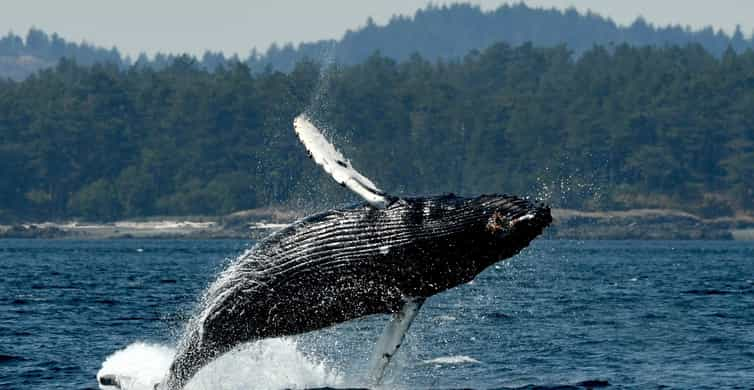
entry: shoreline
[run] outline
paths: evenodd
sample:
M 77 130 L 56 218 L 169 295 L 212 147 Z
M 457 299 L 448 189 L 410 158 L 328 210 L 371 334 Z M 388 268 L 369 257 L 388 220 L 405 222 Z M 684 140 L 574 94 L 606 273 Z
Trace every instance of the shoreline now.
M 261 239 L 304 216 L 303 212 L 280 209 L 253 209 L 222 216 L 157 217 L 109 222 L 90 222 L 74 221 L 31 223 L 22 223 L 11 225 L 0 225 L 0 239 L 22 238 L 95 240 L 106 239 Z M 705 219 L 683 211 L 662 209 L 640 209 L 620 211 L 602 211 L 598 212 L 563 209 L 552 209 L 553 223 L 542 236 L 549 239 L 606 240 L 731 240 L 754 241 L 754 217 L 745 215 L 711 219 Z
M 600 239 L 623 240 L 628 239 L 651 240 L 738 240 L 747 241 L 754 240 L 754 217 L 747 215 L 706 219 L 687 212 L 669 209 L 636 209 L 621 211 L 604 211 L 596 212 L 562 209 L 553 209 L 554 222 L 545 234 L 546 237 L 568 239 Z

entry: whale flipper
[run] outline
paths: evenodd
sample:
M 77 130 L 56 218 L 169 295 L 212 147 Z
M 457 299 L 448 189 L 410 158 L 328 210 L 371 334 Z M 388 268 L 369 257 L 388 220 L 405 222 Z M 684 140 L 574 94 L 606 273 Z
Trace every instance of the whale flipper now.
M 313 160 L 319 165 L 337 182 L 359 195 L 371 205 L 378 208 L 383 208 L 392 202 L 392 198 L 380 189 L 370 180 L 354 169 L 350 163 L 309 119 L 306 114 L 300 114 L 294 121 L 295 132 Z
M 383 378 L 386 369 L 390 361 L 401 345 L 407 332 L 425 300 L 425 298 L 413 298 L 404 303 L 398 312 L 394 313 L 393 316 L 386 326 L 379 340 L 375 346 L 374 353 L 371 362 L 372 365 L 369 374 L 369 381 L 374 385 L 379 385 Z

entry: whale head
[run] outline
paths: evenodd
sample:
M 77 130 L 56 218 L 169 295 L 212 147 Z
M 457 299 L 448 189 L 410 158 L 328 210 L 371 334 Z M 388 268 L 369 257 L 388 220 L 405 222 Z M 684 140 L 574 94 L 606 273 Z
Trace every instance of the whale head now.
M 536 237 L 552 222 L 550 208 L 541 203 L 537 203 L 521 198 L 505 195 L 483 195 L 472 200 L 478 211 L 486 220 L 483 236 L 486 234 L 491 246 L 497 247 L 504 256 L 511 248 L 520 247 L 514 253 L 526 246 Z
M 415 296 L 430 296 L 439 292 L 470 281 L 490 265 L 513 256 L 529 245 L 552 221 L 549 207 L 520 197 L 494 194 L 468 198 L 448 194 L 436 197 L 401 199 L 402 205 L 392 205 L 388 209 L 395 207 L 404 209 L 404 222 L 415 227 L 414 252 L 403 254 L 410 266 L 406 269 L 400 269 L 400 273 L 416 275 L 409 286 L 416 289 Z

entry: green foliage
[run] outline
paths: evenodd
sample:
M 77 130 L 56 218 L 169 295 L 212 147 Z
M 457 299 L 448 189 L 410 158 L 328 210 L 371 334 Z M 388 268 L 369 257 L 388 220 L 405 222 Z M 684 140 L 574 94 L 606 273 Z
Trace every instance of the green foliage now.
M 145 215 L 149 215 L 155 212 L 154 205 L 154 200 L 158 193 L 157 183 L 154 176 L 151 173 L 143 171 L 134 166 L 129 166 L 119 173 L 114 184 L 118 201 L 122 208 L 123 216 L 131 217 Z
M 159 71 L 138 65 L 125 70 L 113 65 L 82 66 L 67 60 L 22 82 L 0 81 L 0 217 L 6 220 L 80 217 L 106 219 L 164 214 L 218 214 L 267 205 L 323 206 L 356 199 L 333 183 L 307 159 L 292 130 L 292 118 L 307 109 L 358 167 L 387 191 L 401 195 L 452 192 L 464 194 L 507 192 L 543 197 L 557 207 L 588 208 L 675 207 L 713 216 L 754 210 L 754 53 L 729 51 L 720 59 L 696 45 L 664 48 L 619 46 L 595 47 L 577 58 L 564 46 L 549 48 L 497 44 L 483 51 L 473 51 L 461 60 L 430 62 L 415 54 L 402 63 L 376 53 L 357 66 L 334 66 L 322 72 L 316 63 L 304 61 L 288 74 L 270 71 L 257 75 L 241 62 L 209 72 L 189 57 L 180 57 Z
M 100 179 L 85 186 L 75 193 L 68 201 L 68 209 L 73 213 L 89 219 L 107 220 L 112 219 L 120 215 L 120 207 L 114 185 L 105 179 Z

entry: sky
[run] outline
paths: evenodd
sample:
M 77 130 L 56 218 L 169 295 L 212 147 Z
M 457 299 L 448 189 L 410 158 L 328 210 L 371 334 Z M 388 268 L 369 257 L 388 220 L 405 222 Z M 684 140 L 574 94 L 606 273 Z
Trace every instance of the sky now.
M 142 51 L 150 55 L 159 52 L 202 54 L 207 49 L 246 57 L 254 46 L 263 51 L 272 43 L 299 42 L 333 38 L 338 39 L 349 29 L 358 29 L 371 16 L 377 24 L 386 24 L 394 14 L 413 15 L 416 10 L 430 3 L 426 0 L 320 0 L 316 1 L 302 0 L 221 0 L 205 1 L 183 0 L 134 0 L 124 1 L 102 0 L 0 0 L 0 35 L 10 31 L 23 36 L 32 25 L 49 33 L 56 32 L 67 40 L 77 42 L 84 41 L 106 47 L 116 46 L 125 54 L 135 57 Z M 563 9 L 571 6 L 582 11 L 589 9 L 622 24 L 629 24 L 639 16 L 656 25 L 679 24 L 697 29 L 710 25 L 731 33 L 739 23 L 748 38 L 754 28 L 754 0 L 525 0 L 531 6 Z M 469 0 L 488 11 L 510 1 L 492 0 Z M 444 0 L 433 4 L 446 4 Z

